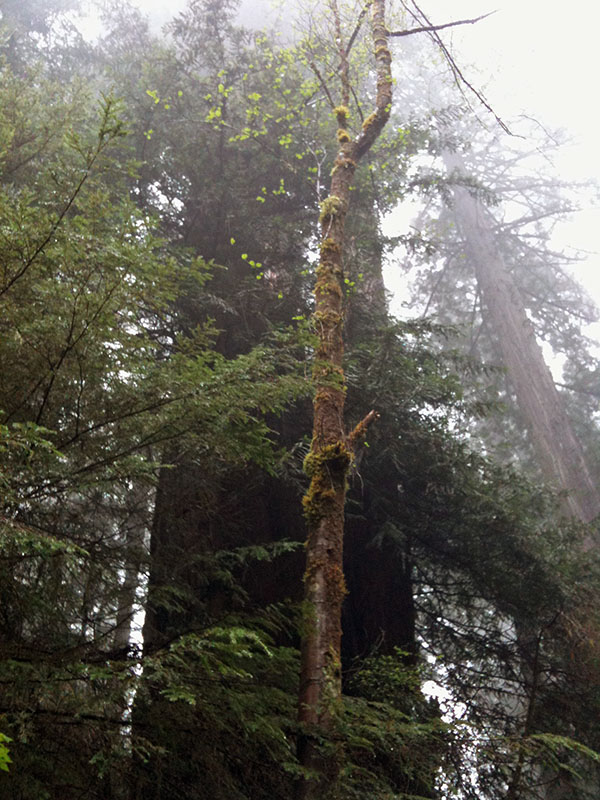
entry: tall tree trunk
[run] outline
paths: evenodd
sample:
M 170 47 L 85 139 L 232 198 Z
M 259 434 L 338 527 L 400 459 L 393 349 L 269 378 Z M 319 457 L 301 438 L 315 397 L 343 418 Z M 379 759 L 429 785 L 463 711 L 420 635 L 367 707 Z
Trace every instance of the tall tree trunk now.
M 467 252 L 475 267 L 478 285 L 493 328 L 497 336 L 509 378 L 514 388 L 518 405 L 531 436 L 543 474 L 549 483 L 564 494 L 564 509 L 568 515 L 583 522 L 591 522 L 600 512 L 600 492 L 588 466 L 582 446 L 576 436 L 539 345 L 518 289 L 495 244 L 492 218 L 486 207 L 463 186 L 455 183 L 452 189 L 457 222 L 463 234 Z M 445 154 L 444 159 L 449 171 L 466 171 L 459 154 Z M 588 536 L 584 545 L 587 550 L 594 546 L 592 538 Z
M 467 254 L 474 264 L 477 282 L 502 354 L 507 373 L 516 395 L 518 406 L 529 431 L 542 473 L 548 482 L 563 494 L 563 509 L 566 515 L 586 523 L 595 519 L 600 512 L 600 493 L 587 462 L 583 448 L 574 431 L 543 355 L 518 288 L 504 261 L 494 240 L 493 219 L 486 207 L 465 187 L 456 182 L 452 189 L 456 221 L 463 235 Z M 576 792 L 571 775 L 559 773 L 545 765 L 540 772 L 540 796 L 547 800 L 569 800 Z M 517 798 L 522 790 L 522 765 L 520 757 L 506 799 Z M 450 173 L 466 172 L 464 162 L 457 153 L 444 153 L 444 161 Z M 530 669 L 524 661 L 524 677 L 531 690 L 529 718 L 537 701 L 537 677 L 532 678 Z M 527 626 L 517 624 L 517 634 L 525 652 L 533 633 Z M 587 552 L 597 545 L 589 533 L 584 539 L 583 546 Z M 525 736 L 529 734 L 529 722 L 525 721 Z
M 346 589 L 343 572 L 344 507 L 348 474 L 353 458 L 353 447 L 376 415 L 373 410 L 346 436 L 344 421 L 343 318 L 344 277 L 342 256 L 345 243 L 344 225 L 350 199 L 350 187 L 358 162 L 374 143 L 389 117 L 392 95 L 391 62 L 385 18 L 385 0 L 375 0 L 371 7 L 377 82 L 376 109 L 365 121 L 357 138 L 352 139 L 349 133 L 350 86 L 348 72 L 348 54 L 342 39 L 337 3 L 332 0 L 330 7 L 335 26 L 340 58 L 341 102 L 334 110 L 338 125 L 338 152 L 333 169 L 329 197 L 322 203 L 320 216 L 321 234 L 320 256 L 314 293 L 315 301 L 314 326 L 319 341 L 313 368 L 315 394 L 313 406 L 313 439 L 304 467 L 311 481 L 303 502 L 307 528 L 307 556 L 305 578 L 305 621 L 303 634 L 299 699 L 299 720 L 300 724 L 299 757 L 302 765 L 319 773 L 319 780 L 301 780 L 297 796 L 304 799 L 329 797 L 337 780 L 337 760 L 335 755 L 324 756 L 316 741 L 329 733 L 341 700 L 341 608 Z
M 125 547 L 125 556 L 123 566 L 123 578 L 119 588 L 115 630 L 113 634 L 113 643 L 115 650 L 126 652 L 131 643 L 133 620 L 137 603 L 136 598 L 138 589 L 140 585 L 140 577 L 148 528 L 149 507 L 151 502 L 150 490 L 138 481 L 134 486 L 131 495 L 132 506 L 123 524 L 123 535 Z

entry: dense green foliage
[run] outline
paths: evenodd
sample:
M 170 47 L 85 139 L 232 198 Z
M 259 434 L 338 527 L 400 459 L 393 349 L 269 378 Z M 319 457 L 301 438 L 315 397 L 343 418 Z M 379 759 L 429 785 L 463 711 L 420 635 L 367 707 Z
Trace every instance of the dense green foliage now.
M 64 15 L 70 4 L 27 2 L 2 6 L 0 115 L 0 799 L 251 800 L 290 798 L 301 770 L 295 754 L 299 632 L 302 624 L 303 461 L 310 445 L 311 274 L 322 189 L 333 164 L 336 123 L 324 89 L 335 76 L 336 52 L 323 16 L 293 45 L 236 24 L 236 2 L 194 0 L 161 37 L 154 35 L 140 15 L 118 2 L 105 10 L 105 34 L 87 44 Z M 461 301 L 474 292 L 440 204 L 428 235 L 402 239 L 419 257 L 422 294 L 449 282 L 436 321 L 394 321 L 387 312 L 381 265 L 396 243 L 381 235 L 380 217 L 410 192 L 443 197 L 444 178 L 415 170 L 412 158 L 441 146 L 429 108 L 421 119 L 396 119 L 358 174 L 348 228 L 346 319 L 347 414 L 355 422 L 373 407 L 381 414 L 354 463 L 347 502 L 343 658 L 344 705 L 322 750 L 340 763 L 339 798 L 538 798 L 558 772 L 582 774 L 572 798 L 593 797 L 598 731 L 597 563 L 581 550 L 582 526 L 560 519 L 555 499 L 513 459 L 492 460 L 500 432 L 518 445 L 525 435 L 498 405 L 490 343 L 466 353 L 459 336 L 473 321 Z M 542 249 L 522 281 L 537 292 L 547 278 L 565 302 L 557 326 L 550 326 L 544 305 L 536 310 L 541 335 L 573 352 L 584 344 L 570 336 L 577 290 L 560 284 L 560 269 L 544 274 Z M 352 64 L 356 125 L 374 90 L 360 30 Z M 595 365 L 582 354 L 568 365 L 573 384 L 588 386 Z M 582 430 L 595 430 L 589 398 L 572 406 Z M 527 246 L 512 227 L 503 245 L 509 254 Z M 354 8 L 343 22 L 354 30 Z

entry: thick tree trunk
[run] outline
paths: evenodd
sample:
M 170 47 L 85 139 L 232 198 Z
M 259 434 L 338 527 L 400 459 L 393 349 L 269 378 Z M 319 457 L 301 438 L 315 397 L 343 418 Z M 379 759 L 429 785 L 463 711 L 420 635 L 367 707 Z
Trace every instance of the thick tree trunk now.
M 299 720 L 300 724 L 299 757 L 302 765 L 319 773 L 320 779 L 300 781 L 298 793 L 299 798 L 324 798 L 331 795 L 337 776 L 337 759 L 335 753 L 325 753 L 316 740 L 330 734 L 341 699 L 341 607 L 346 590 L 343 572 L 344 507 L 348 474 L 353 458 L 353 445 L 376 415 L 372 410 L 348 437 L 344 425 L 343 318 L 344 279 L 342 255 L 345 243 L 345 220 L 350 198 L 350 188 L 357 164 L 375 141 L 389 117 L 392 89 L 384 0 L 375 0 L 371 7 L 377 78 L 376 110 L 365 121 L 358 137 L 352 140 L 348 132 L 350 87 L 346 52 L 342 42 L 337 3 L 331 3 L 341 60 L 342 103 L 334 110 L 338 125 L 338 151 L 333 170 L 329 197 L 322 203 L 320 220 L 321 230 L 320 260 L 317 269 L 314 322 L 318 343 L 313 369 L 315 393 L 313 408 L 313 439 L 304 466 L 311 481 L 303 502 L 307 528 L 307 556 L 305 578 L 305 616 L 302 647 L 299 701 Z
M 492 220 L 485 206 L 464 187 L 455 183 L 453 190 L 456 219 L 464 237 L 466 250 L 475 267 L 478 285 L 492 325 L 497 337 L 509 378 L 514 388 L 519 408 L 529 431 L 544 475 L 548 482 L 564 494 L 564 507 L 567 514 L 584 522 L 591 522 L 600 512 L 600 493 L 587 464 L 583 449 L 575 434 L 536 337 L 518 289 L 495 245 Z M 458 154 L 446 154 L 444 158 L 449 171 L 465 170 Z M 595 544 L 589 536 L 584 543 L 587 550 Z
M 600 493 L 588 466 L 583 448 L 576 436 L 538 342 L 520 293 L 495 244 L 492 218 L 486 207 L 463 186 L 456 183 L 453 187 L 454 210 L 457 223 L 463 235 L 467 254 L 474 264 L 477 282 L 502 354 L 507 373 L 516 395 L 518 406 L 530 434 L 542 472 L 548 482 L 563 494 L 563 508 L 566 515 L 586 523 L 595 519 L 600 512 Z M 545 800 L 567 800 L 573 796 L 574 789 L 571 775 L 563 775 L 546 766 L 542 768 L 540 794 Z M 450 173 L 466 172 L 460 155 L 446 153 L 443 158 Z M 522 766 L 519 762 L 506 798 L 518 797 L 521 790 Z M 530 675 L 530 669 L 524 664 L 525 679 L 532 688 L 531 707 L 536 703 L 537 678 Z M 583 547 L 587 551 L 598 545 L 589 533 L 584 540 Z M 519 631 L 518 638 L 525 643 L 532 633 L 526 628 Z M 529 735 L 529 724 L 526 720 L 525 735 Z

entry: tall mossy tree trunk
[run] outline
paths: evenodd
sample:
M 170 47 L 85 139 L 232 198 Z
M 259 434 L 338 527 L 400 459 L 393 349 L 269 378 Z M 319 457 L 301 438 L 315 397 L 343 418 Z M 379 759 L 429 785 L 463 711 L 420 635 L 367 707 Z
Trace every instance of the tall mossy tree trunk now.
M 389 118 L 392 96 L 391 57 L 388 47 L 388 33 L 385 23 L 385 0 L 375 0 L 371 5 L 372 29 L 377 77 L 376 108 L 363 123 L 357 137 L 351 136 L 349 107 L 351 92 L 347 46 L 343 40 L 337 1 L 331 0 L 329 7 L 335 27 L 340 60 L 341 103 L 333 109 L 337 120 L 338 151 L 333 168 L 329 195 L 321 205 L 320 223 L 321 229 L 320 259 L 316 272 L 314 326 L 318 341 L 313 368 L 314 397 L 313 406 L 313 436 L 310 451 L 305 460 L 305 470 L 310 479 L 309 489 L 303 499 L 307 529 L 305 587 L 305 621 L 303 633 L 299 701 L 299 758 L 302 765 L 320 777 L 299 781 L 299 798 L 324 798 L 334 795 L 338 769 L 335 753 L 327 757 L 317 743 L 330 734 L 341 697 L 341 612 L 345 589 L 343 570 L 344 507 L 347 488 L 347 478 L 353 459 L 353 448 L 377 414 L 373 410 L 347 435 L 344 420 L 345 385 L 343 365 L 344 287 L 343 255 L 345 239 L 345 221 L 350 201 L 352 180 L 358 163 L 374 143 Z

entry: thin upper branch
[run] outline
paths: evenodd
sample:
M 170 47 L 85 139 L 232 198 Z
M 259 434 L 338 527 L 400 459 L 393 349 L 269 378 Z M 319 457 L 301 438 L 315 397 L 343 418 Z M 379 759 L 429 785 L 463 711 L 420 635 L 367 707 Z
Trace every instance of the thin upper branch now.
M 385 22 L 385 0 L 375 0 L 372 4 L 372 14 L 374 53 L 376 65 L 377 83 L 375 110 L 363 123 L 361 132 L 354 146 L 354 157 L 357 161 L 367 152 L 378 137 L 390 116 L 392 97 L 391 55 L 388 46 L 388 32 Z
M 357 20 L 357 22 L 353 32 L 349 40 L 345 50 L 345 56 L 348 56 L 359 32 L 363 21 L 368 11 L 372 4 L 372 0 L 369 0 L 365 5 L 361 11 Z
M 447 62 L 454 77 L 456 83 L 462 93 L 462 84 L 476 96 L 479 101 L 494 117 L 499 126 L 509 135 L 513 135 L 509 128 L 494 110 L 483 94 L 472 85 L 466 78 L 448 49 L 437 32 L 439 27 L 432 24 L 430 20 L 414 0 L 410 0 L 421 19 L 408 7 L 407 3 L 402 0 L 402 4 L 415 21 L 419 22 L 423 21 L 427 24 L 422 28 L 427 31 L 439 47 Z
M 474 24 L 498 12 L 496 11 L 492 11 L 478 17 L 470 19 L 466 19 L 437 25 L 430 24 L 411 29 L 393 32 L 389 32 L 389 36 L 394 37 L 401 37 L 423 32 L 430 32 L 437 31 L 452 27 L 469 24 Z
M 336 108 L 335 107 L 335 103 L 330 92 L 328 87 L 319 69 L 313 61 L 309 61 L 309 65 L 315 74 L 320 83 L 322 88 L 326 95 L 332 109 Z
M 342 28 L 337 0 L 330 0 L 330 7 L 333 17 L 335 29 L 335 35 L 340 61 L 340 66 L 339 68 L 341 81 L 342 91 L 341 105 L 345 107 L 349 106 L 350 92 L 349 63 L 348 60 L 348 49 L 343 45 Z

